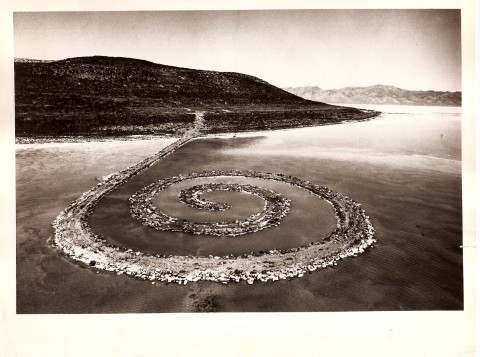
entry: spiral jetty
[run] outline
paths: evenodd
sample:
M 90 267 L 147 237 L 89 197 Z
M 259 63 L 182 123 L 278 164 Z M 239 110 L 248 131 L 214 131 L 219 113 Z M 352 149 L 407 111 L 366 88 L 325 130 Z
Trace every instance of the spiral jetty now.
M 222 190 L 244 192 L 257 195 L 266 200 L 264 211 L 243 221 L 207 223 L 203 222 L 190 222 L 167 216 L 153 206 L 152 199 L 160 190 L 180 181 L 204 177 L 244 177 L 283 182 L 308 191 L 333 206 L 337 223 L 335 230 L 327 236 L 303 246 L 282 250 L 273 250 L 254 252 L 237 256 L 192 256 L 149 254 L 109 244 L 92 230 L 88 223 L 88 217 L 101 199 L 134 176 L 200 135 L 200 129 L 203 125 L 203 113 L 195 113 L 196 119 L 193 127 L 178 140 L 152 156 L 121 171 L 105 176 L 101 182 L 74 201 L 58 215 L 54 222 L 54 245 L 74 260 L 97 269 L 129 275 L 151 281 L 163 281 L 183 284 L 204 280 L 224 283 L 246 281 L 249 285 L 256 281 L 264 282 L 303 276 L 308 272 L 336 265 L 339 260 L 362 253 L 376 242 L 374 228 L 361 205 L 346 196 L 322 186 L 316 185 L 298 178 L 277 173 L 267 173 L 236 170 L 232 171 L 216 170 L 177 176 L 158 181 L 134 194 L 130 199 L 132 215 L 142 223 L 155 229 L 186 232 L 192 234 L 209 234 L 234 237 L 278 225 L 290 209 L 289 201 L 273 191 L 249 185 L 223 184 L 208 184 L 195 186 L 180 193 L 180 199 L 190 206 L 203 209 L 218 210 L 228 209 L 229 205 L 199 200 L 199 194 L 214 190 Z

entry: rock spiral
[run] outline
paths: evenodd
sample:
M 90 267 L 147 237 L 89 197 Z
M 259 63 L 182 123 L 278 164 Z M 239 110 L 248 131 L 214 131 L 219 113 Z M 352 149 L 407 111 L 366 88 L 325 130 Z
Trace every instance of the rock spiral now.
M 223 283 L 245 281 L 251 285 L 255 280 L 264 282 L 303 276 L 307 272 L 334 265 L 341 259 L 361 253 L 375 242 L 375 230 L 361 205 L 347 197 L 325 187 L 287 175 L 249 171 L 229 171 L 217 170 L 178 176 L 158 181 L 134 194 L 130 199 L 132 214 L 143 223 L 160 230 L 178 230 L 196 234 L 207 234 L 236 236 L 277 225 L 289 211 L 289 200 L 270 190 L 250 185 L 212 184 L 194 186 L 180 193 L 180 199 L 188 205 L 209 210 L 225 210 L 229 208 L 226 204 L 204 201 L 199 198 L 202 193 L 211 190 L 230 190 L 254 194 L 265 199 L 264 211 L 247 221 L 207 223 L 187 221 L 170 217 L 156 208 L 151 201 L 156 192 L 176 182 L 203 177 L 250 177 L 287 183 L 309 192 L 333 205 L 337 222 L 337 228 L 327 236 L 303 246 L 284 250 L 272 250 L 234 256 L 168 256 L 160 254 L 149 254 L 108 244 L 105 240 L 94 233 L 88 223 L 88 218 L 98 201 L 137 174 L 168 155 L 193 138 L 199 136 L 198 129 L 201 125 L 202 115 L 198 113 L 194 128 L 176 142 L 152 156 L 122 171 L 106 176 L 104 180 L 73 202 L 61 212 L 53 223 L 55 232 L 54 244 L 72 259 L 96 269 L 116 272 L 152 281 L 164 281 L 185 284 L 190 281 L 209 280 Z
M 130 207 L 133 216 L 138 219 L 141 223 L 157 230 L 168 231 L 181 231 L 185 233 L 198 235 L 205 234 L 219 236 L 236 236 L 259 231 L 271 227 L 279 225 L 283 217 L 290 211 L 290 201 L 274 191 L 256 186 L 249 185 L 227 184 L 222 183 L 198 185 L 182 191 L 179 198 L 186 204 L 194 208 L 218 211 L 226 210 L 230 208 L 229 204 L 206 201 L 199 198 L 201 194 L 213 191 L 230 191 L 248 193 L 262 198 L 265 203 L 262 212 L 253 215 L 242 221 L 237 220 L 229 222 L 190 222 L 184 219 L 174 218 L 162 212 L 153 204 L 153 200 L 158 193 L 176 183 L 202 177 L 214 177 L 219 173 L 214 171 L 191 174 L 187 176 L 178 176 L 157 181 L 141 190 L 130 197 Z M 246 176 L 239 172 L 222 172 L 222 176 Z M 267 177 L 263 174 L 254 173 L 254 177 Z

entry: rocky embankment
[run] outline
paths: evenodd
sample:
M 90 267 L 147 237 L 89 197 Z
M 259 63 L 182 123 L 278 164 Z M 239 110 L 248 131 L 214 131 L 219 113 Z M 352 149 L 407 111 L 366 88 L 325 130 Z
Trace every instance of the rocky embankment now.
M 66 254 L 78 262 L 89 265 L 97 269 L 130 275 L 154 282 L 158 280 L 183 284 L 200 280 L 207 280 L 225 283 L 245 281 L 250 284 L 257 280 L 263 282 L 302 276 L 308 272 L 334 265 L 341 259 L 361 253 L 375 242 L 375 231 L 367 215 L 360 205 L 344 195 L 300 179 L 282 174 L 264 173 L 249 171 L 213 171 L 189 175 L 193 177 L 244 176 L 284 182 L 305 190 L 330 203 L 334 208 L 338 226 L 331 234 L 305 246 L 283 250 L 275 250 L 256 252 L 239 256 L 169 256 L 157 254 L 147 254 L 122 247 L 113 246 L 94 233 L 88 224 L 88 217 L 100 199 L 132 177 L 174 151 L 198 135 L 199 130 L 203 124 L 203 113 L 197 113 L 194 128 L 186 133 L 183 137 L 158 153 L 122 171 L 109 175 L 100 183 L 71 204 L 58 216 L 53 225 L 55 230 L 54 243 Z
M 234 237 L 240 235 L 257 232 L 261 230 L 279 225 L 282 219 L 290 211 L 290 201 L 274 191 L 251 185 L 223 184 L 207 184 L 200 186 L 194 186 L 193 191 L 186 190 L 181 193 L 180 200 L 194 208 L 216 210 L 225 210 L 230 207 L 224 204 L 200 200 L 199 195 L 204 192 L 218 190 L 242 192 L 255 195 L 263 199 L 265 204 L 262 211 L 241 221 L 237 220 L 232 222 L 190 222 L 186 220 L 168 216 L 153 205 L 153 200 L 158 193 L 176 183 L 197 178 L 212 177 L 211 178 L 236 176 L 247 177 L 265 178 L 267 176 L 257 173 L 238 171 L 210 171 L 199 173 L 193 173 L 187 176 L 180 175 L 158 181 L 131 196 L 130 201 L 132 216 L 137 219 L 143 224 L 157 230 L 168 231 L 179 231 L 190 234 L 198 235 L 202 234 Z

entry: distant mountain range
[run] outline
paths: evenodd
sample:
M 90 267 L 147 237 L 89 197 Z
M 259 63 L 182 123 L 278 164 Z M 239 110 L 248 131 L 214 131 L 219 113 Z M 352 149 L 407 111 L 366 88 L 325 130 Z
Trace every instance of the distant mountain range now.
M 387 104 L 410 105 L 452 106 L 461 106 L 462 100 L 462 92 L 447 92 L 430 90 L 426 91 L 407 90 L 392 86 L 380 85 L 374 85 L 366 87 L 348 87 L 337 89 L 324 90 L 316 86 L 298 87 L 294 87 L 284 88 L 286 91 L 306 99 L 329 103 L 356 104 Z
M 54 62 L 54 60 L 40 60 L 36 59 L 22 58 L 15 58 L 14 61 L 16 63 L 47 63 Z

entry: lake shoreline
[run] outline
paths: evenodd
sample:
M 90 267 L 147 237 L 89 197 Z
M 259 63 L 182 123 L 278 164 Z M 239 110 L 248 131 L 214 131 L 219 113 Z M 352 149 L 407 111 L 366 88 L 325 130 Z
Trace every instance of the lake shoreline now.
M 95 136 L 50 136 L 28 137 L 15 137 L 15 148 L 20 149 L 30 147 L 32 147 L 27 145 L 69 144 L 106 142 L 141 141 L 147 141 L 167 139 L 180 139 L 182 135 L 140 135 L 116 136 L 103 136 L 99 137 Z M 336 122 L 323 123 L 321 124 L 317 123 L 313 125 L 296 125 L 291 127 L 271 128 L 266 131 L 276 131 L 291 130 L 308 127 L 319 127 L 333 125 L 337 125 L 361 122 L 378 119 L 383 114 L 380 112 L 372 111 L 372 116 L 366 118 L 341 120 Z M 231 135 L 249 133 L 261 132 L 266 130 L 248 129 L 244 130 L 220 132 L 202 132 L 202 137 L 207 137 L 219 135 Z M 365 112 L 371 111 L 367 109 L 361 109 Z

